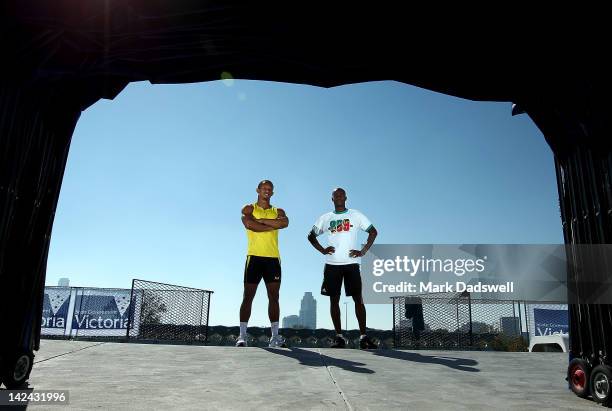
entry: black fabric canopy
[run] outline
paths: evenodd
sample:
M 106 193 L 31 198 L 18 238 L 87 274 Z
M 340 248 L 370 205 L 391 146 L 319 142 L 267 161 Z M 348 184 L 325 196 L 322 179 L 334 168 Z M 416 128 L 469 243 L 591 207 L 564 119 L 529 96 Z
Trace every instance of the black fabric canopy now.
M 374 80 L 395 80 L 474 100 L 523 101 L 537 93 L 543 95 L 558 90 L 575 94 L 594 74 L 593 68 L 603 61 L 603 52 L 597 45 L 602 39 L 595 24 L 587 31 L 568 30 L 565 20 L 546 33 L 540 29 L 541 18 L 522 15 L 519 22 L 500 15 L 442 18 L 441 13 L 426 14 L 420 9 L 403 6 L 398 2 L 357 3 L 314 1 L 301 4 L 277 1 L 252 2 L 185 0 L 78 0 L 35 1 L 29 0 L 6 5 L 5 21 L 2 27 L 2 42 L 5 58 L 3 72 L 27 82 L 57 83 L 78 88 L 79 108 L 84 109 L 100 98 L 112 98 L 130 81 L 148 80 L 154 83 L 179 83 L 216 80 L 225 71 L 237 78 L 301 83 L 325 87 Z

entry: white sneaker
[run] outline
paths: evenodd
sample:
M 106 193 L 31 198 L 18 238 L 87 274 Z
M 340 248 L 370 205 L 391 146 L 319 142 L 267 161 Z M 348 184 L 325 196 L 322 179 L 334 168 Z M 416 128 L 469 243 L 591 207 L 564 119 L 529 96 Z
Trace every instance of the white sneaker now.
M 286 343 L 285 345 L 285 340 L 282 336 L 278 335 L 270 338 L 269 345 L 270 348 L 287 348 Z
M 247 338 L 239 337 L 238 338 L 235 345 L 237 347 L 247 347 L 248 345 L 246 339 Z

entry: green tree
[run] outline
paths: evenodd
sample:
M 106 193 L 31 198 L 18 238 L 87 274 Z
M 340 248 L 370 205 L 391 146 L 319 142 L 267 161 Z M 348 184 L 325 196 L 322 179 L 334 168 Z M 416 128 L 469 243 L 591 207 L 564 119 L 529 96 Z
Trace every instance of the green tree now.
M 161 324 L 161 317 L 163 313 L 167 312 L 167 308 L 165 304 L 162 300 L 160 296 L 154 292 L 150 290 L 143 290 L 142 307 L 142 315 L 141 320 L 143 324 Z

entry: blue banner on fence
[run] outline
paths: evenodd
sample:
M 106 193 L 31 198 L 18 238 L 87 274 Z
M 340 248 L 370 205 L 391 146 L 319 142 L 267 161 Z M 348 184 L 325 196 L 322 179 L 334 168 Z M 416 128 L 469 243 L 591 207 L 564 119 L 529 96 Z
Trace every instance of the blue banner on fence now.
M 541 336 L 557 334 L 567 334 L 569 331 L 568 310 L 550 309 L 544 309 L 534 308 L 534 314 L 535 336 Z
M 42 323 L 40 328 L 59 329 L 65 329 L 70 300 L 70 288 L 52 288 L 50 289 L 45 289 L 43 305 Z
M 72 330 L 112 330 L 127 329 L 128 318 L 130 299 L 130 290 L 113 290 L 112 293 L 98 294 L 77 294 L 75 301 L 75 307 L 72 325 Z

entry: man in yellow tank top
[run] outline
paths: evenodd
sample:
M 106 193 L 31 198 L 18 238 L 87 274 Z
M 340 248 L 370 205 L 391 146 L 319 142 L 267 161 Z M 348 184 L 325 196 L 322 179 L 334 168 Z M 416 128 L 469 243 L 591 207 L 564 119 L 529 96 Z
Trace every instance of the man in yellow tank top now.
M 244 273 L 244 292 L 243 299 L 240 309 L 240 334 L 236 343 L 236 347 L 247 347 L 247 325 L 250 317 L 252 304 L 259 283 L 263 277 L 266 286 L 269 301 L 268 313 L 271 324 L 271 332 L 270 347 L 285 347 L 283 338 L 278 334 L 280 310 L 279 305 L 279 292 L 281 280 L 281 272 L 280 255 L 278 247 L 278 230 L 288 227 L 288 219 L 283 209 L 274 207 L 269 203 L 273 193 L 273 183 L 268 180 L 264 180 L 259 183 L 257 190 L 258 196 L 257 202 L 243 206 L 242 212 L 242 222 L 246 229 L 248 244 L 247 256 Z

